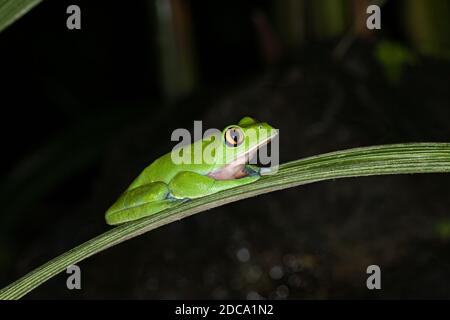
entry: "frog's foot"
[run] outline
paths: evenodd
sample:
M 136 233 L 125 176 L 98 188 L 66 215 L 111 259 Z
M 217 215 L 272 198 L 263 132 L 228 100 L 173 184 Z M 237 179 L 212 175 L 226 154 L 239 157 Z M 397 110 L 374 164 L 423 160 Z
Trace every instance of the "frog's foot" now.
M 126 191 L 108 210 L 105 215 L 106 222 L 111 225 L 115 225 L 145 217 L 180 204 L 183 199 L 173 199 L 169 197 L 169 189 L 166 183 L 160 182 L 156 182 L 145 185 Z
M 192 201 L 192 199 L 187 197 L 182 198 L 178 198 L 171 194 L 169 194 L 166 199 L 170 201 L 176 201 L 180 203 L 181 205 L 181 203 L 185 203 L 191 201 Z
M 261 175 L 261 169 L 263 169 L 259 167 L 254 165 L 245 165 L 245 167 L 243 169 L 244 173 L 245 171 L 246 176 L 257 176 Z
M 130 221 L 136 220 L 142 218 L 149 216 L 170 208 L 177 206 L 183 202 L 182 200 L 160 200 L 146 203 L 132 207 L 126 208 L 122 210 L 113 212 L 108 211 L 106 215 L 105 214 L 106 222 L 110 225 L 115 225 Z

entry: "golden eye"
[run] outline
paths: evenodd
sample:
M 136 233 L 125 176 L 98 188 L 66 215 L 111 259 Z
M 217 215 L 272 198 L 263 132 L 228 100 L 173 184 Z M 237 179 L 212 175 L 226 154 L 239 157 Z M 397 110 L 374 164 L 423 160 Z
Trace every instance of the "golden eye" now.
M 240 145 L 243 141 L 244 139 L 244 135 L 241 129 L 237 127 L 232 127 L 228 129 L 227 129 L 225 133 L 225 141 L 228 146 L 232 147 L 236 147 Z

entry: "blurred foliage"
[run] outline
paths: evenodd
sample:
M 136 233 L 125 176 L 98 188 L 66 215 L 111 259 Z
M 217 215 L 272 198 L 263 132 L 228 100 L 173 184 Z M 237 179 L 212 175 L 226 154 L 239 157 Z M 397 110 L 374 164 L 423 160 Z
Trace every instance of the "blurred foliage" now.
M 196 86 L 196 73 L 191 16 L 189 8 L 185 0 L 155 0 L 154 5 L 155 17 L 157 24 L 156 30 L 160 61 L 160 73 L 163 92 L 164 97 L 173 102 L 177 99 L 184 97 L 192 93 Z
M 345 31 L 349 28 L 350 23 L 349 18 L 350 14 L 349 1 L 343 0 L 316 0 L 311 2 L 312 6 L 313 26 L 313 34 L 319 39 L 324 39 L 335 38 L 343 35 Z
M 304 44 L 306 33 L 306 0 L 281 0 L 274 3 L 275 25 L 285 46 L 290 50 L 294 50 L 299 49 L 300 46 Z
M 439 57 L 450 58 L 450 1 L 446 0 L 409 0 L 403 2 L 404 17 L 405 23 L 405 30 L 413 45 L 419 49 L 421 53 Z
M 403 76 L 403 72 L 406 66 L 410 65 L 414 65 L 417 61 L 415 54 L 410 50 L 401 44 L 396 42 L 385 40 L 379 41 L 375 50 L 375 55 L 378 60 L 382 65 L 386 76 L 389 81 L 394 84 L 398 84 Z
M 441 240 L 447 241 L 450 240 L 450 219 L 444 219 L 446 220 L 442 220 L 436 224 L 436 232 L 438 236 Z

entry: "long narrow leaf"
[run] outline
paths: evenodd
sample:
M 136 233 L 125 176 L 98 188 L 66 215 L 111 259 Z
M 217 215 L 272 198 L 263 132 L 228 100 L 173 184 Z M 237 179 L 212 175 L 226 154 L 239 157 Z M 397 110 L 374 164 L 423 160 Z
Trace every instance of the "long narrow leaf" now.
M 0 291 L 0 299 L 18 299 L 68 267 L 86 258 L 124 241 L 159 227 L 209 209 L 247 198 L 274 191 L 319 181 L 349 177 L 396 174 L 402 174 L 450 172 L 450 143 L 413 143 L 407 144 L 386 145 L 352 149 L 325 154 L 290 162 L 280 166 L 280 170 L 275 174 L 269 175 L 252 184 L 242 186 L 191 201 L 172 209 L 169 209 L 149 217 L 122 225 L 108 231 L 51 260 Z
M 21 17 L 30 10 L 43 0 L 0 0 L 0 32 L 15 21 Z

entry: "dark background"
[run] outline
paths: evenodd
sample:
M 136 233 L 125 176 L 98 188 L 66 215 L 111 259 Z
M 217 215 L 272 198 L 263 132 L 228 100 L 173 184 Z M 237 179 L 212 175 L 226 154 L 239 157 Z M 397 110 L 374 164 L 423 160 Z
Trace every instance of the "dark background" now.
M 0 288 L 57 255 L 111 228 L 104 223 L 103 213 L 142 169 L 158 156 L 171 149 L 170 133 L 178 127 L 192 128 L 194 120 L 203 120 L 205 129 L 234 123 L 247 114 L 280 128 L 280 162 L 345 148 L 398 142 L 449 141 L 450 99 L 450 2 L 445 0 L 425 1 L 387 1 L 382 8 L 382 30 L 368 31 L 365 27 L 365 4 L 364 0 L 202 1 L 173 0 L 117 2 L 105 1 L 58 1 L 46 0 L 0 34 L 0 91 L 2 151 L 0 200 Z M 81 262 L 82 290 L 67 291 L 65 274 L 59 275 L 26 296 L 30 299 L 55 298 L 61 299 L 232 298 L 450 298 L 450 196 L 450 177 L 444 173 L 337 180 L 303 186 L 233 203 L 166 226 L 119 245 Z M 382 269 L 382 290 L 366 290 L 366 268 L 375 263 Z M 82 15 L 82 30 L 66 29 L 67 5 L 79 4 Z

